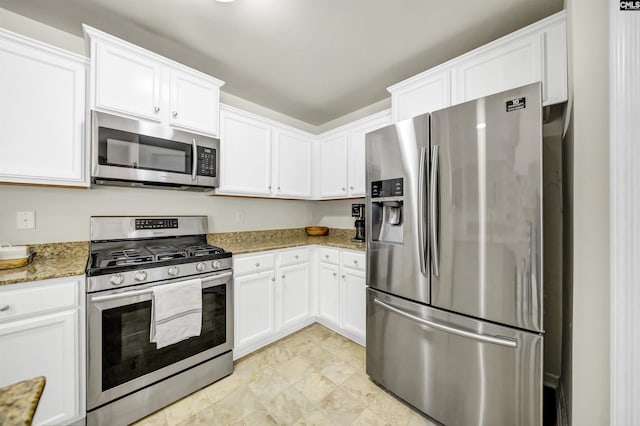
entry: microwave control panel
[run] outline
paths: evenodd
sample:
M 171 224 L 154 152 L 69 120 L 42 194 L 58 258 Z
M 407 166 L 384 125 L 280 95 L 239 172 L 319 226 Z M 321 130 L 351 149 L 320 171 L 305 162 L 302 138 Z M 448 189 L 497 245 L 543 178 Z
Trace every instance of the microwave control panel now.
M 216 150 L 212 148 L 203 147 L 199 146 L 197 149 L 198 156 L 197 163 L 197 175 L 202 176 L 216 177 Z

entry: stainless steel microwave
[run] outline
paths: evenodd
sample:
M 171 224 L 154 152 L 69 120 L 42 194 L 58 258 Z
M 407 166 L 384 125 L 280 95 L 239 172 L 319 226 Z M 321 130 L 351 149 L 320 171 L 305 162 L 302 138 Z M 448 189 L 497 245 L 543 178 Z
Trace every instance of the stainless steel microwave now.
M 209 190 L 219 186 L 219 139 L 190 133 L 152 123 L 125 118 L 101 112 L 92 111 L 92 182 L 96 184 L 126 186 L 141 186 L 172 189 L 195 190 Z

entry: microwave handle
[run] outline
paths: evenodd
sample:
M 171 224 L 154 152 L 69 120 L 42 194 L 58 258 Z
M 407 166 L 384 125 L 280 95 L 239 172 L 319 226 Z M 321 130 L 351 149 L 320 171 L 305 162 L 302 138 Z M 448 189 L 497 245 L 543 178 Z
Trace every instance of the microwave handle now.
M 194 182 L 197 178 L 197 165 L 198 161 L 197 154 L 197 147 L 196 140 L 194 137 L 192 140 L 192 151 L 193 149 L 192 158 L 192 179 Z

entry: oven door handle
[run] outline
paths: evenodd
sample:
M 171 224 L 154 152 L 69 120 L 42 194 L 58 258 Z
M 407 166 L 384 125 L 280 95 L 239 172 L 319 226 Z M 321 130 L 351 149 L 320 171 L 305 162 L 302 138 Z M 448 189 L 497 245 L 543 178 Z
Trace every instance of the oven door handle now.
M 113 294 L 93 297 L 90 302 L 96 303 L 109 301 L 116 300 L 124 298 L 133 297 L 150 294 L 153 292 L 153 286 L 140 290 L 136 290 Z M 226 272 L 224 273 L 207 277 L 202 279 L 202 283 L 210 281 L 216 281 L 227 278 L 232 276 L 232 272 Z M 211 286 L 209 285 L 203 285 L 203 289 Z

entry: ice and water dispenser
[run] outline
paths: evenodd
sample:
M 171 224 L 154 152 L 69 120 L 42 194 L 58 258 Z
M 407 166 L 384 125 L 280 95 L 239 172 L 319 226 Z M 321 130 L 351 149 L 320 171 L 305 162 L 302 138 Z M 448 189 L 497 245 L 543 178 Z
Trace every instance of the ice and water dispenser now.
M 371 226 L 372 234 L 371 239 L 378 242 L 395 243 L 399 244 L 403 243 L 403 178 L 391 179 L 371 182 Z

